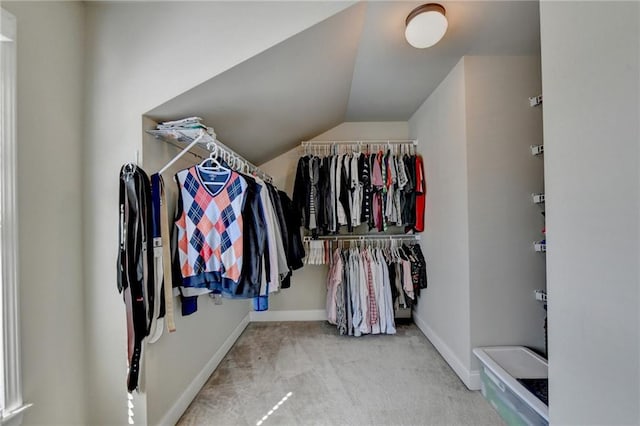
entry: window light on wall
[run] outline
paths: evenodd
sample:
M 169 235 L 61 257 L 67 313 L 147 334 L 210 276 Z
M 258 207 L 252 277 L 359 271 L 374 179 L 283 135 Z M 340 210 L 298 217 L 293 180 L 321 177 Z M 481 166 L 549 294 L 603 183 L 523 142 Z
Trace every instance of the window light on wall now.
M 446 16 L 446 10 L 442 5 L 434 3 L 430 3 L 419 6 L 411 11 L 407 17 L 405 22 L 406 26 L 405 33 L 405 37 L 409 44 L 416 48 L 427 48 L 433 46 L 442 39 L 448 28 L 448 22 Z
M 16 86 L 16 43 L 17 27 L 16 18 L 0 7 L 0 193 L 0 213 L 2 226 L 0 232 L 0 326 L 0 424 L 10 426 L 21 424 L 23 413 L 31 404 L 25 404 L 22 399 L 21 384 L 21 364 L 19 330 L 19 315 L 18 238 L 17 231 L 18 227 L 17 191 Z

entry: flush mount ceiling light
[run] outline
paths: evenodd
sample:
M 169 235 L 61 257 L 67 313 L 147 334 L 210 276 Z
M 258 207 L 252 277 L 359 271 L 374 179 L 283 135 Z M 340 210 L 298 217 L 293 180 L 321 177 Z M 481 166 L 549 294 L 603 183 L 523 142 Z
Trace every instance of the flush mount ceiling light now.
M 405 36 L 407 40 L 413 47 L 420 48 L 427 48 L 432 46 L 442 39 L 448 27 L 448 22 L 445 15 L 445 9 L 442 5 L 434 3 L 430 3 L 419 6 L 410 12 L 406 19 L 406 25 Z

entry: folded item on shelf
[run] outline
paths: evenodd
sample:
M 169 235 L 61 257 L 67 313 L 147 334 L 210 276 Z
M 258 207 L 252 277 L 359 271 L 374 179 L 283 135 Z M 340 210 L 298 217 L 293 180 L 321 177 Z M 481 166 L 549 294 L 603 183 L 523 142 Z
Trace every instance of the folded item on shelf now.
M 202 125 L 202 118 L 194 116 L 178 120 L 170 121 L 163 122 L 158 125 L 158 128 L 166 128 L 181 127 L 195 125 Z
M 188 123 L 190 124 L 185 124 L 177 126 L 172 126 L 158 125 L 157 128 L 159 130 L 172 130 L 191 129 L 198 129 L 200 128 L 205 129 L 209 129 L 204 124 L 198 123 Z

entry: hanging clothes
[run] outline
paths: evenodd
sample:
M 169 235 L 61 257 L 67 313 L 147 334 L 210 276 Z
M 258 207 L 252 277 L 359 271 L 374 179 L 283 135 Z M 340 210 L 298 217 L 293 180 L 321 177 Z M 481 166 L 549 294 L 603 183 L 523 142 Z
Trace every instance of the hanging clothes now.
M 415 213 L 416 213 L 415 205 L 416 195 L 416 168 L 415 166 L 416 162 L 414 156 L 405 155 L 402 160 L 404 168 L 405 168 L 408 180 L 401 195 L 401 205 L 403 217 L 402 221 L 407 231 L 413 229 L 415 225 L 416 219 Z
M 391 226 L 405 227 L 405 231 L 423 232 L 424 228 L 424 212 L 426 189 L 421 157 L 416 155 L 398 155 L 390 150 L 386 152 L 338 154 L 321 157 L 313 155 L 305 155 L 300 158 L 297 165 L 292 205 L 302 224 L 313 236 L 338 234 L 341 227 L 346 226 L 348 232 L 353 232 L 354 228 L 364 224 L 368 225 L 369 230 L 374 229 L 383 233 Z
M 263 264 L 262 260 L 265 255 L 267 235 L 264 213 L 260 196 L 261 185 L 253 177 L 246 175 L 241 175 L 247 183 L 247 187 L 244 204 L 242 208 L 243 226 L 243 262 L 240 277 L 238 284 L 234 293 L 234 297 L 244 297 L 249 298 L 254 297 L 259 294 L 262 275 Z
M 309 174 L 309 161 L 311 157 L 305 156 L 298 161 L 292 199 L 294 211 L 301 217 L 301 221 L 306 229 L 309 229 L 310 221 L 310 208 L 307 207 L 310 192 L 311 180 Z
M 284 191 L 277 191 L 284 217 L 286 230 L 288 230 L 287 234 L 286 255 L 287 264 L 290 270 L 286 277 L 282 281 L 281 288 L 289 288 L 291 284 L 290 280 L 293 271 L 301 268 L 304 264 L 303 260 L 305 256 L 300 230 L 301 226 L 300 219 L 293 209 L 292 201 Z
M 156 173 L 150 177 L 151 183 L 152 219 L 153 245 L 154 267 L 155 294 L 159 296 L 163 293 L 164 277 L 163 261 L 170 261 L 163 258 L 164 253 L 162 241 L 161 220 L 161 194 L 160 181 L 161 177 Z M 157 314 L 152 320 L 148 339 L 149 343 L 155 343 L 161 336 L 164 330 L 164 297 L 155 297 L 154 302 L 154 310 Z
M 416 186 L 415 190 L 416 196 L 416 210 L 415 214 L 416 220 L 414 228 L 416 232 L 423 232 L 425 227 L 424 222 L 424 218 L 426 198 L 426 185 L 423 167 L 423 161 L 421 156 L 417 155 L 415 164 L 416 170 L 415 177 L 416 175 Z
M 128 365 L 127 388 L 130 393 L 138 388 L 138 383 L 143 340 L 150 333 L 150 326 L 154 319 L 155 297 L 151 195 L 150 181 L 146 173 L 139 167 L 132 165 L 126 165 L 121 168 L 119 191 L 119 241 L 117 285 L 126 306 L 127 330 L 127 355 Z
M 293 213 L 292 202 L 284 192 L 279 191 L 271 184 L 256 176 L 249 176 L 231 169 L 222 159 L 218 159 L 220 170 L 212 170 L 197 165 L 176 174 L 180 195 L 175 224 L 178 249 L 174 258 L 179 274 L 175 293 L 182 298 L 182 315 L 189 315 L 197 311 L 197 297 L 202 294 L 219 293 L 228 298 L 253 298 L 255 310 L 266 310 L 268 306 L 268 295 L 290 286 L 290 278 L 293 270 L 301 268 L 305 254 L 300 235 L 299 219 Z
M 175 224 L 178 229 L 179 260 L 183 278 L 182 285 L 187 295 L 196 295 L 216 291 L 229 293 L 230 289 L 238 282 L 242 268 L 243 254 L 243 222 L 241 212 L 248 183 L 237 173 L 222 167 L 218 170 L 210 171 L 200 167 L 194 166 L 177 173 L 176 178 L 179 188 L 179 201 Z
M 180 190 L 175 223 L 176 227 L 177 252 L 174 260 L 179 266 L 180 275 L 177 281 L 176 292 L 182 299 L 182 315 L 189 315 L 197 311 L 197 297 L 202 294 L 217 293 L 229 298 L 264 298 L 281 288 L 281 282 L 290 276 L 289 261 L 289 239 L 300 251 L 301 241 L 295 242 L 296 231 L 291 232 L 287 223 L 280 195 L 274 186 L 255 176 L 248 176 L 231 169 L 225 162 L 219 159 L 220 167 L 213 170 L 197 165 L 181 171 L 175 176 Z M 299 258 L 305 255 L 296 252 Z
M 149 343 L 154 343 L 161 337 L 165 324 L 168 331 L 173 333 L 176 329 L 174 320 L 173 293 L 173 285 L 170 242 L 171 238 L 169 223 L 169 217 L 164 182 L 162 176 L 156 173 L 151 176 L 152 218 L 153 234 L 154 238 L 153 243 L 154 251 L 156 290 L 155 306 L 158 313 L 157 317 L 152 323 L 150 328 Z
M 160 338 L 165 328 L 170 332 L 175 331 L 174 314 L 174 296 L 180 296 L 182 315 L 189 315 L 197 311 L 197 296 L 204 294 L 218 294 L 230 298 L 260 298 L 260 306 L 265 306 L 269 294 L 290 286 L 291 272 L 304 266 L 305 252 L 300 232 L 300 211 L 289 197 L 270 183 L 234 169 L 240 164 L 264 176 L 257 168 L 241 161 L 222 147 L 223 158 L 215 154 L 215 152 L 202 163 L 180 171 L 175 176 L 179 197 L 171 230 L 164 183 L 160 172 L 149 177 L 142 169 L 130 163 L 120 169 L 119 204 L 119 248 L 117 266 L 117 287 L 126 305 L 128 362 L 127 387 L 130 392 L 137 389 L 144 338 L 151 344 Z M 190 147 L 210 136 L 214 137 L 213 147 L 219 144 L 212 129 L 203 125 L 198 117 L 159 124 L 154 134 L 174 139 L 185 137 L 184 132 L 192 131 Z M 160 170 L 165 171 L 188 150 L 184 150 Z M 319 180 L 321 170 L 312 171 Z M 235 165 L 233 170 L 225 160 Z M 206 166 L 207 161 L 213 163 L 213 167 Z
M 339 334 L 358 336 L 365 334 L 396 334 L 394 312 L 399 308 L 409 308 L 415 305 L 421 289 L 426 288 L 426 263 L 418 244 L 409 245 L 405 244 L 399 247 L 393 246 L 389 248 L 365 247 L 337 248 L 333 251 L 327 280 L 326 312 L 329 323 L 336 325 Z

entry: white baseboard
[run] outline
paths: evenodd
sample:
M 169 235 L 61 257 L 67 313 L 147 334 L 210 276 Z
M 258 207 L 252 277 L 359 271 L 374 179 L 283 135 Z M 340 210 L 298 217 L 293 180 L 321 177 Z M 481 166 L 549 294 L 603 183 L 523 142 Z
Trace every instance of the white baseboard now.
M 480 371 L 478 370 L 471 370 L 469 374 L 469 385 L 466 386 L 471 390 L 480 390 L 481 388 L 481 382 Z
M 250 322 L 250 315 L 247 314 L 229 336 L 204 367 L 169 410 L 158 424 L 163 425 L 175 425 L 199 392 L 208 379 L 234 344 L 244 330 Z
M 300 310 L 272 311 L 270 310 L 257 312 L 252 310 L 250 313 L 250 318 L 251 322 L 285 321 L 323 321 L 327 319 L 325 310 L 319 309 L 321 310 Z
M 480 390 L 480 376 L 479 371 L 472 371 L 468 370 L 455 354 L 439 336 L 427 324 L 427 323 L 414 312 L 413 319 L 418 327 L 431 342 L 443 358 L 455 372 L 468 389 L 473 390 Z

